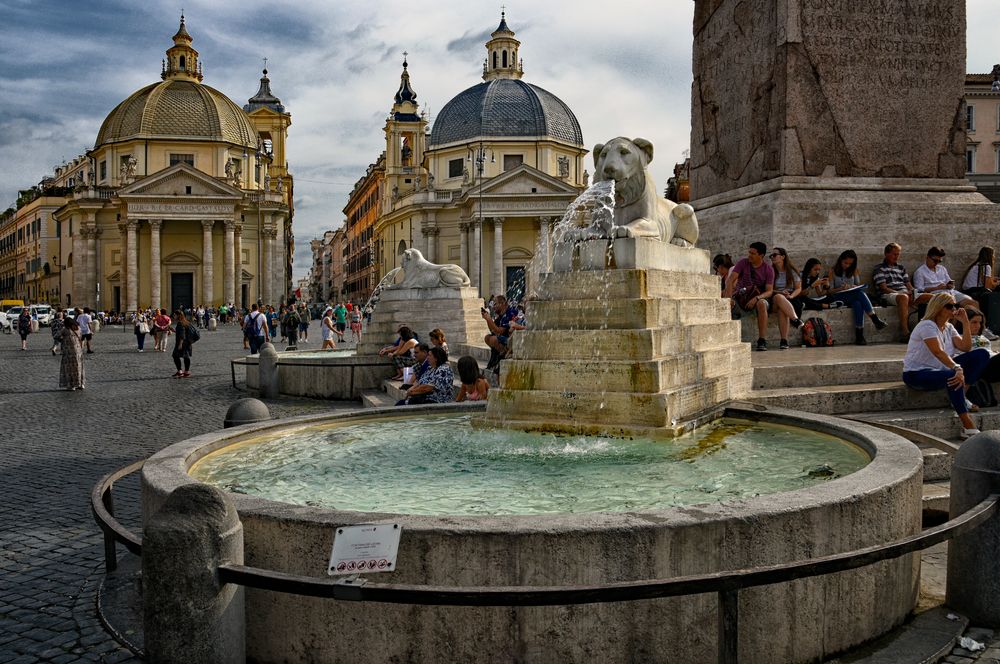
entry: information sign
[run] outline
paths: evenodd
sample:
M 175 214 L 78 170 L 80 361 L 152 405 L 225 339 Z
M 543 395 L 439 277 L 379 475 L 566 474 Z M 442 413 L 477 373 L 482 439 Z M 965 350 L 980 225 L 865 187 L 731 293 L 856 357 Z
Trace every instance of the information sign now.
M 367 524 L 337 527 L 335 533 L 328 570 L 328 575 L 353 575 L 395 571 L 401 528 L 400 524 Z

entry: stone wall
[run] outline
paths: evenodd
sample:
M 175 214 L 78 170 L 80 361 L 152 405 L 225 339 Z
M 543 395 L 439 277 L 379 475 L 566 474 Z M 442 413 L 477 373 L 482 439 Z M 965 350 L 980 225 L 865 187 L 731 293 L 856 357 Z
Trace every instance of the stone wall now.
M 694 27 L 694 80 L 692 92 L 692 197 L 700 198 L 781 176 L 964 178 L 965 136 L 962 121 L 965 50 L 965 0 L 696 0 Z

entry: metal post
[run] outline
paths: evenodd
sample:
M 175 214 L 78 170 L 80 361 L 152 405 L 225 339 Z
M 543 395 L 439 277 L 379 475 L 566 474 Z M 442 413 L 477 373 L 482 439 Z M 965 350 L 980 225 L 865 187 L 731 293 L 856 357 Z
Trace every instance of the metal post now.
M 718 591 L 718 664 L 738 664 L 738 626 L 739 618 L 738 611 L 739 589 Z
M 113 534 L 104 529 L 104 547 L 106 568 L 106 572 L 110 573 L 115 571 L 117 567 L 116 544 Z M 112 492 L 113 484 L 108 484 L 102 496 L 102 502 L 109 515 L 114 516 L 114 506 Z

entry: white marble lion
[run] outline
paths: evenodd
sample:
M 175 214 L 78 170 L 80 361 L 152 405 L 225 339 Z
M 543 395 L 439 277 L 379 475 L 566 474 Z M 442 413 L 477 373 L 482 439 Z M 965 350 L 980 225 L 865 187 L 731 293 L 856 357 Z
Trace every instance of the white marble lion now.
M 404 273 L 403 281 L 390 288 L 456 288 L 471 286 L 470 279 L 462 268 L 453 264 L 438 265 L 427 261 L 418 249 L 408 249 L 403 252 L 401 267 Z
M 630 139 L 619 137 L 594 147 L 595 170 L 594 181 L 614 180 L 615 184 L 615 205 L 613 226 L 609 228 L 590 228 L 582 235 L 592 237 L 653 237 L 683 247 L 693 247 L 696 243 L 700 233 L 693 208 L 686 204 L 677 204 L 662 197 L 658 192 L 654 181 L 647 168 L 653 157 L 653 145 L 643 138 Z

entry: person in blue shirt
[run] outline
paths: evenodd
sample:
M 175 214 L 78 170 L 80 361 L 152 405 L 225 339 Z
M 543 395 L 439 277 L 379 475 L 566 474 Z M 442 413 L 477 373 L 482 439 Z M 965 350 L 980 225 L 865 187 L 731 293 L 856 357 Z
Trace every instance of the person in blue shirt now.
M 491 354 L 487 369 L 498 372 L 500 360 L 507 356 L 509 352 L 509 344 L 512 325 L 517 319 L 519 314 L 518 309 L 510 304 L 504 295 L 497 295 L 493 298 L 494 306 L 494 317 L 490 316 L 489 312 L 486 308 L 482 308 L 481 313 L 490 331 L 484 340 L 491 349 Z

